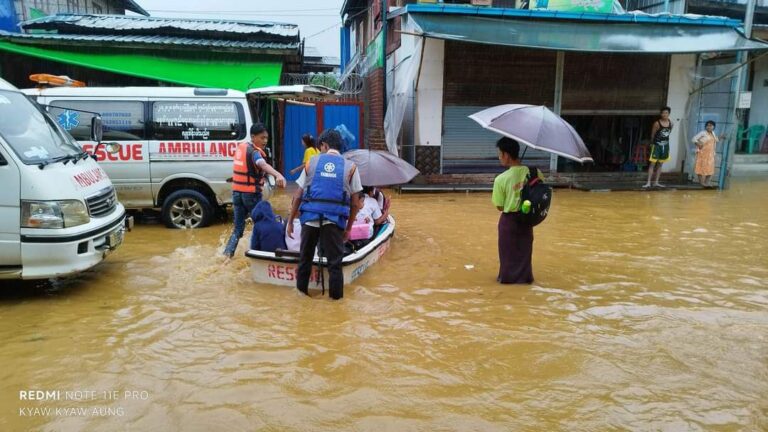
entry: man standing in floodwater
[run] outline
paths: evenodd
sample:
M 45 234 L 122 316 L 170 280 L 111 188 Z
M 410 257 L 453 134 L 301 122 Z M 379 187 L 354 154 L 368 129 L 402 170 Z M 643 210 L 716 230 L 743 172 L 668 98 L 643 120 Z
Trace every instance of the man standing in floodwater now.
M 653 125 L 651 135 L 652 139 L 651 152 L 649 159 L 649 166 L 647 183 L 641 187 L 645 189 L 652 187 L 652 179 L 655 171 L 655 179 L 653 186 L 663 188 L 664 186 L 659 183 L 661 172 L 662 164 L 669 160 L 670 148 L 670 138 L 673 124 L 669 117 L 671 113 L 671 108 L 665 105 L 660 112 L 660 118 Z
M 229 258 L 233 257 L 240 239 L 243 235 L 245 227 L 245 221 L 255 207 L 262 199 L 262 190 L 265 180 L 265 174 L 272 174 L 276 179 L 276 184 L 281 187 L 285 187 L 285 178 L 276 170 L 265 161 L 266 155 L 264 149 L 268 141 L 269 135 L 263 124 L 252 124 L 250 132 L 251 143 L 240 143 L 236 151 L 233 162 L 233 196 L 232 200 L 234 209 L 234 230 L 224 250 L 224 255 Z
M 332 299 L 341 299 L 343 295 L 343 274 L 342 270 L 343 246 L 349 235 L 359 208 L 359 192 L 363 190 L 360 177 L 355 164 L 343 158 L 339 152 L 343 141 L 338 131 L 326 129 L 318 139 L 321 154 L 310 159 L 296 183 L 299 187 L 294 196 L 286 232 L 289 238 L 293 238 L 293 221 L 301 210 L 301 232 L 300 261 L 297 273 L 297 289 L 307 295 L 316 247 L 319 242 L 328 267 L 329 279 L 329 294 Z

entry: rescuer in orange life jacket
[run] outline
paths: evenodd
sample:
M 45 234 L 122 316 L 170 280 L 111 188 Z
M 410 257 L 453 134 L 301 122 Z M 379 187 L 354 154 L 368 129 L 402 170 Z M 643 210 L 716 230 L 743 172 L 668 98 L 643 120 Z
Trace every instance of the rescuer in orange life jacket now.
M 285 187 L 287 181 L 280 173 L 267 163 L 265 159 L 266 155 L 264 149 L 268 141 L 269 135 L 263 124 L 257 123 L 252 126 L 250 131 L 251 143 L 242 143 L 238 145 L 233 162 L 233 187 L 234 229 L 224 251 L 224 256 L 233 257 L 239 241 L 243 234 L 245 226 L 245 220 L 262 197 L 262 190 L 267 174 L 274 176 L 278 187 Z

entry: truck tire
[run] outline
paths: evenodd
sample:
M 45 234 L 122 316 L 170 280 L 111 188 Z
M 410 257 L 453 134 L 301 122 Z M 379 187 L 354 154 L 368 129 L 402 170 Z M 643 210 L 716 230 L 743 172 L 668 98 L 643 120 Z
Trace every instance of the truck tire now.
M 162 207 L 161 217 L 166 226 L 170 228 L 181 229 L 192 229 L 208 226 L 213 215 L 214 211 L 208 199 L 202 193 L 189 189 L 183 189 L 171 193 L 165 200 Z

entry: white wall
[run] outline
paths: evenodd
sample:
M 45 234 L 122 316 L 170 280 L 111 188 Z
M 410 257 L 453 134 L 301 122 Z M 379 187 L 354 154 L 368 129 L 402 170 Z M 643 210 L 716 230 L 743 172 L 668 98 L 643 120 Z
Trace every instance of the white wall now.
M 752 104 L 749 115 L 749 126 L 761 124 L 762 125 L 768 125 L 768 86 L 766 86 L 768 78 L 768 58 L 762 57 L 755 62 L 754 71 L 752 98 Z
M 441 145 L 442 136 L 444 59 L 445 41 L 427 38 L 424 48 L 424 54 L 417 93 L 416 132 L 416 145 L 428 145 L 437 146 Z
M 670 141 L 670 160 L 663 165 L 663 172 L 679 172 L 686 157 L 686 153 L 688 138 L 686 137 L 684 124 L 687 123 L 686 114 L 686 106 L 689 97 L 689 93 L 693 88 L 693 76 L 696 65 L 696 56 L 691 54 L 671 56 L 667 104 L 672 110 L 670 117 L 673 121 L 675 126 Z

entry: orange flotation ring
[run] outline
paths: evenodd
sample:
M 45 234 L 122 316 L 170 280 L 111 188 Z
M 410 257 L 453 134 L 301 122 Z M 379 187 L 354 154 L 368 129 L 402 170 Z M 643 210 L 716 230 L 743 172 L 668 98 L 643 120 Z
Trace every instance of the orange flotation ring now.
M 32 81 L 38 83 L 39 86 L 45 85 L 54 86 L 83 87 L 87 86 L 84 82 L 72 79 L 67 76 L 59 76 L 48 74 L 33 74 L 28 77 Z

